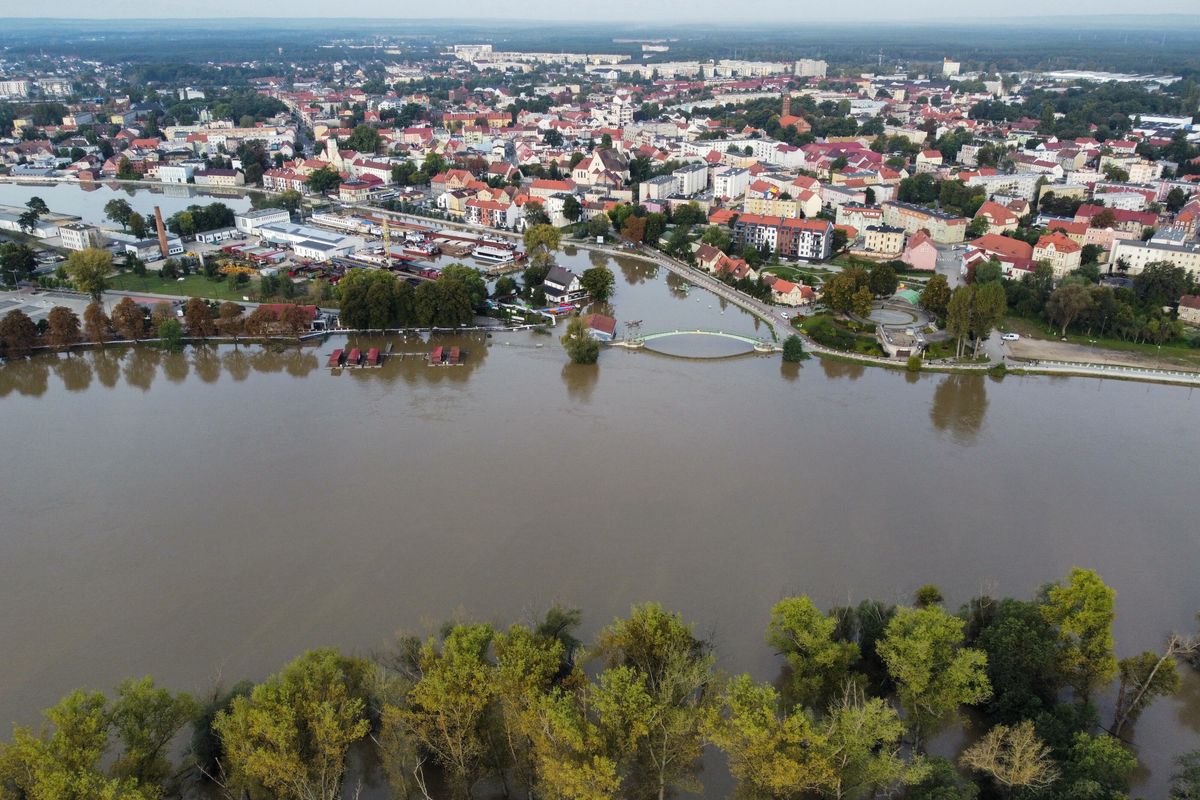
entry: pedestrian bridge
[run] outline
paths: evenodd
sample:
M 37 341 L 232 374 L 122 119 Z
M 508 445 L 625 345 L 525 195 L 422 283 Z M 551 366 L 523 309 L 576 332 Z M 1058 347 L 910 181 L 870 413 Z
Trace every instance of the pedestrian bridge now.
M 752 346 L 755 351 L 762 352 L 773 352 L 778 349 L 774 343 L 767 340 L 730 332 L 704 329 L 676 329 L 674 330 L 635 334 L 631 338 L 612 341 L 611 345 L 634 349 L 641 349 L 647 342 L 659 339 L 680 336 L 710 336 L 738 341 Z

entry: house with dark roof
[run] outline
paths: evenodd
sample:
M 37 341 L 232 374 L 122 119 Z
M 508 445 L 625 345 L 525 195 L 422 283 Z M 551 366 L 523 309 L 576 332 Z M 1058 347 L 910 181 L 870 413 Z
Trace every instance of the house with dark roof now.
M 555 264 L 550 269 L 545 279 L 542 287 L 548 301 L 552 303 L 564 303 L 583 298 L 587 293 L 583 290 L 578 276 L 571 271 Z

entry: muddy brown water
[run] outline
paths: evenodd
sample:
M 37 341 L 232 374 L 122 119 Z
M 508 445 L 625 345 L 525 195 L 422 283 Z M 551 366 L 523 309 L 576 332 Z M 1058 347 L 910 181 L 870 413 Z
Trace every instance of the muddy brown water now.
M 1077 564 L 1097 569 L 1118 592 L 1117 647 L 1122 656 L 1158 646 L 1168 630 L 1192 630 L 1200 599 L 1200 535 L 1191 501 L 1200 464 L 1194 432 L 1200 396 L 1189 389 L 1077 378 L 914 375 L 820 360 L 785 366 L 776 357 L 675 358 L 661 353 L 606 350 L 595 367 L 569 366 L 555 336 L 504 333 L 440 338 L 467 351 L 464 366 L 433 368 L 421 358 L 431 345 L 415 337 L 355 338 L 356 346 L 390 343 L 410 357 L 331 375 L 324 361 L 343 339 L 275 352 L 256 347 L 196 347 L 176 356 L 138 347 L 0 365 L 0 609 L 0 721 L 36 722 L 37 711 L 78 686 L 111 689 L 122 677 L 151 674 L 170 687 L 201 691 L 218 679 L 261 678 L 307 648 L 326 644 L 365 654 L 401 630 L 424 632 L 453 613 L 508 624 L 559 601 L 584 608 L 588 635 L 636 602 L 660 600 L 713 636 L 723 667 L 773 679 L 780 665 L 762 640 L 771 603 L 790 593 L 807 592 L 824 607 L 870 597 L 904 602 L 921 583 L 938 583 L 952 607 L 980 592 L 1027 597 Z M 620 323 L 639 318 L 647 330 L 692 326 L 764 335 L 761 323 L 639 262 L 621 260 L 613 305 Z M 1137 725 L 1140 794 L 1163 797 L 1175 755 L 1200 746 L 1200 682 L 1190 673 L 1182 693 L 1153 706 Z M 724 347 L 696 340 L 669 341 L 676 356 L 729 356 Z M 578 252 L 563 258 L 580 269 L 608 257 Z M 708 796 L 724 795 L 729 783 L 710 769 Z

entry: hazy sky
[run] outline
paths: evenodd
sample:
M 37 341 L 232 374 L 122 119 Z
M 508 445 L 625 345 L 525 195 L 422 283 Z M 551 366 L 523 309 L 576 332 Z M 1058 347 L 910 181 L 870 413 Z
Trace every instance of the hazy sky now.
M 909 0 L 901 4 L 890 0 L 861 0 L 852 4 L 787 0 L 743 0 L 732 6 L 727 0 L 660 0 L 654 4 L 639 0 L 609 0 L 587 3 L 571 0 L 528 0 L 514 8 L 480 0 L 434 3 L 405 0 L 358 0 L 350 5 L 325 0 L 207 0 L 159 0 L 153 3 L 129 0 L 59 0 L 53 3 L 0 3 L 0 17 L 113 18 L 164 18 L 273 17 L 337 17 L 346 12 L 356 17 L 466 19 L 512 15 L 514 19 L 644 21 L 676 21 L 680 23 L 739 19 L 748 23 L 800 25 L 812 20 L 867 21 L 874 19 L 903 20 L 928 19 L 954 21 L 945 15 L 946 0 Z M 1089 0 L 1085 13 L 1081 5 L 1060 0 L 1011 0 L 1007 2 L 952 6 L 972 18 L 1071 15 L 1087 19 L 1099 14 L 1198 14 L 1197 0 L 1149 0 L 1132 8 L 1126 0 Z

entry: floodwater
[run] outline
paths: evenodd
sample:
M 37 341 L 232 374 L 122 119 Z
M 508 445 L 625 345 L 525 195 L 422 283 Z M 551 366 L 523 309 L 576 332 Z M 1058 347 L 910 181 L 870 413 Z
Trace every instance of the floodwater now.
M 140 187 L 129 183 L 103 182 L 80 184 L 55 183 L 48 185 L 0 182 L 0 205 L 22 206 L 33 196 L 42 197 L 52 212 L 80 216 L 86 223 L 107 225 L 103 206 L 113 199 L 125 199 L 135 211 L 151 218 L 155 206 L 159 206 L 165 218 L 192 205 L 205 205 L 215 202 L 223 203 L 235 212 L 247 211 L 251 206 L 250 194 L 238 190 L 177 185 Z
M 981 592 L 1027 597 L 1077 564 L 1097 569 L 1118 592 L 1117 647 L 1122 656 L 1157 647 L 1170 630 L 1193 630 L 1200 601 L 1200 539 L 1190 503 L 1200 462 L 1192 433 L 1200 396 L 1189 389 L 1077 378 L 916 375 L 814 359 L 795 366 L 756 354 L 707 360 L 610 349 L 595 366 L 570 366 L 554 334 L 500 333 L 438 338 L 467 352 L 463 367 L 431 367 L 420 357 L 432 347 L 415 336 L 353 339 L 356 346 L 392 343 L 399 354 L 380 368 L 329 372 L 323 364 L 342 337 L 305 348 L 197 347 L 178 355 L 124 348 L 0 365 L 0 407 L 4 415 L 0 489 L 0 721 L 34 722 L 38 711 L 79 686 L 110 689 L 123 677 L 147 674 L 174 688 L 202 691 L 216 681 L 261 678 L 306 649 L 327 644 L 362 654 L 385 645 L 397 631 L 427 633 L 452 614 L 506 623 L 534 616 L 555 601 L 581 606 L 588 635 L 636 603 L 654 599 L 680 611 L 715 641 L 723 668 L 773 679 L 780 664 L 762 639 L 771 604 L 789 593 L 807 592 L 823 607 L 871 597 L 906 602 L 921 583 L 937 583 L 952 607 Z M 769 337 L 749 316 L 639 261 L 620 259 L 613 307 L 619 323 L 641 319 L 644 333 L 693 326 Z M 1183 693 L 1154 705 L 1137 725 L 1140 794 L 1164 797 L 1174 756 L 1200 746 L 1200 681 L 1189 671 Z M 723 796 L 729 785 L 714 768 L 705 776 L 710 796 Z M 583 252 L 563 257 L 576 269 L 607 257 Z M 724 340 L 695 340 L 701 357 Z

